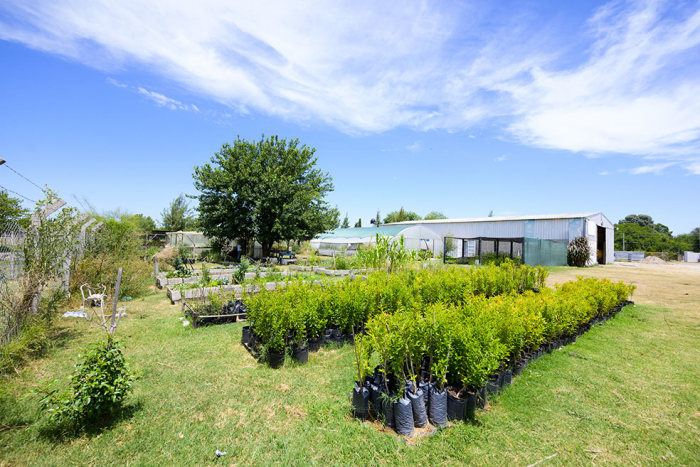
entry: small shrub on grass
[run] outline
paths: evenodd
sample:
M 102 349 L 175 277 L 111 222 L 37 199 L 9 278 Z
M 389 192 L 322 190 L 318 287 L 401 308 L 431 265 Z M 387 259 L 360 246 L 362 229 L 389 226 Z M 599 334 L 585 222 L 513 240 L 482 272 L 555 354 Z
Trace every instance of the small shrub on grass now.
M 584 267 L 590 262 L 590 254 L 591 252 L 589 243 L 586 237 L 581 236 L 574 239 L 569 243 L 567 250 L 567 262 L 569 266 Z
M 61 393 L 51 388 L 55 381 L 44 389 L 44 395 L 40 401 L 40 408 L 49 415 L 50 421 L 79 427 L 94 423 L 107 421 L 122 405 L 123 400 L 132 390 L 133 375 L 129 369 L 121 350 L 123 348 L 117 340 L 110 339 L 94 343 L 86 349 L 82 362 L 76 365 L 75 370 L 71 376 L 71 390 Z

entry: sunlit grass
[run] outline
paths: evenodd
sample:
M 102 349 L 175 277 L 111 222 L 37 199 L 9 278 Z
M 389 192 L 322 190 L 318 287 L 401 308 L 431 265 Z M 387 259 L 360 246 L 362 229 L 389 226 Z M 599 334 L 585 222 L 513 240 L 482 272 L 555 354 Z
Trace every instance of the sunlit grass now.
M 700 383 L 697 370 L 700 364 L 700 319 L 677 319 L 674 309 L 646 306 L 629 307 L 602 326 L 597 326 L 574 344 L 534 362 L 486 411 L 479 412 L 475 424 L 460 424 L 408 445 L 394 435 L 366 426 L 350 417 L 349 393 L 354 377 L 352 348 L 328 349 L 311 355 L 307 365 L 299 366 L 290 361 L 278 371 L 257 363 L 240 344 L 241 323 L 194 329 L 182 326 L 178 306 L 170 306 L 162 291 L 132 302 L 118 332 L 131 366 L 141 374 L 127 411 L 109 426 L 75 437 L 61 437 L 47 429 L 38 412 L 37 397 L 20 398 L 42 379 L 64 379 L 70 374 L 80 348 L 102 336 L 83 321 L 61 321 L 74 334 L 18 374 L 3 378 L 0 386 L 0 466 L 9 465 L 357 465 L 444 465 L 528 465 L 554 454 L 558 455 L 540 465 L 626 465 L 697 465 L 700 461 Z M 215 461 L 215 449 L 228 452 L 224 458 Z

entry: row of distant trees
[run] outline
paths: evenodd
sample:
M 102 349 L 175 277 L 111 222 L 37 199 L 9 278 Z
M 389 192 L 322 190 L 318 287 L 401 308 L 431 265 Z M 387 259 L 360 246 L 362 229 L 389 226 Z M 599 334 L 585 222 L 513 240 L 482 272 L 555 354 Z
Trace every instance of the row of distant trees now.
M 162 212 L 161 228 L 171 231 L 186 230 L 198 230 L 222 244 L 231 241 L 247 246 L 256 241 L 261 244 L 265 257 L 275 242 L 292 240 L 301 241 L 313 238 L 316 234 L 339 227 L 348 228 L 350 224 L 347 213 L 341 224 L 339 210 L 330 206 L 324 199 L 334 188 L 331 176 L 316 167 L 315 149 L 302 144 L 296 139 L 288 141 L 274 136 L 266 138 L 259 141 L 249 141 L 238 137 L 233 144 L 225 144 L 211 158 L 209 163 L 195 167 L 192 176 L 199 195 L 190 197 L 199 201 L 196 211 L 190 208 L 188 198 L 183 193 L 175 198 Z M 654 222 L 650 215 L 632 214 L 616 223 L 615 249 L 667 252 L 700 251 L 700 227 L 690 233 L 674 236 L 667 226 Z M 119 210 L 98 215 L 88 202 L 90 214 L 105 219 L 115 219 L 143 232 L 155 230 L 157 226 L 152 217 Z M 25 226 L 29 223 L 29 211 L 22 207 L 20 200 L 10 197 L 6 192 L 0 192 L 0 226 L 10 219 Z M 376 224 L 448 218 L 440 211 L 431 211 L 423 217 L 402 207 L 381 219 L 378 211 L 375 220 Z M 353 226 L 362 227 L 360 218 Z
M 418 214 L 412 211 L 406 211 L 403 206 L 399 210 L 388 213 L 384 219 L 382 220 L 380 216 L 380 212 L 378 211 L 374 219 L 377 224 L 385 223 L 391 223 L 409 221 L 443 219 L 447 219 L 446 215 L 439 211 L 431 211 L 424 217 L 422 217 Z M 347 228 L 351 227 L 347 213 L 340 227 L 343 228 Z M 362 227 L 362 220 L 359 218 L 357 223 L 355 223 L 354 227 Z
M 615 243 L 615 250 L 658 252 L 679 253 L 685 251 L 700 251 L 700 228 L 695 228 L 689 233 L 674 236 L 668 227 L 660 223 L 655 223 L 651 216 L 643 214 L 630 214 L 616 224 Z
M 182 230 L 191 230 L 197 228 L 197 218 L 184 195 L 178 195 L 162 212 L 162 221 L 160 225 L 161 229 L 173 231 Z M 0 190 L 0 226 L 14 223 L 26 229 L 30 223 L 30 210 L 24 207 L 20 199 L 12 197 L 6 192 Z M 98 213 L 94 207 L 88 203 L 88 210 L 90 215 L 102 219 L 113 219 L 128 225 L 137 231 L 148 232 L 158 229 L 157 223 L 150 217 L 140 214 L 134 214 L 120 209 Z

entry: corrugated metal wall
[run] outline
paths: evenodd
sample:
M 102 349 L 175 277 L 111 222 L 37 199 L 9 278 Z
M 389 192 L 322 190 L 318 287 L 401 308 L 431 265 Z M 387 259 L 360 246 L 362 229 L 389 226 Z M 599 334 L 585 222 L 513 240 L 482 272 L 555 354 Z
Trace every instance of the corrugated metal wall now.
M 569 240 L 569 219 L 554 219 L 556 220 L 507 221 L 460 223 L 439 223 L 427 225 L 442 237 L 451 236 L 462 238 L 490 237 L 503 238 L 518 238 L 527 237 L 551 240 Z

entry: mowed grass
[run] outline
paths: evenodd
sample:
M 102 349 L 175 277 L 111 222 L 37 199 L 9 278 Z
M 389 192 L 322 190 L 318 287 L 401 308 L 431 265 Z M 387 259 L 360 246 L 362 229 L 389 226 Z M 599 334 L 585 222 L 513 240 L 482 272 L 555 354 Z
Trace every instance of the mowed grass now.
M 289 360 L 283 369 L 273 370 L 256 362 L 240 344 L 241 324 L 193 328 L 181 326 L 179 307 L 170 305 L 162 292 L 132 302 L 118 332 L 131 365 L 141 376 L 123 414 L 108 425 L 75 437 L 61 437 L 40 416 L 36 397 L 21 398 L 41 380 L 66 379 L 77 359 L 78 349 L 102 336 L 85 322 L 61 320 L 62 339 L 46 356 L 0 382 L 0 466 L 19 465 L 380 465 L 528 465 L 555 455 L 538 465 L 700 465 L 700 298 L 700 270 L 685 273 L 605 268 L 584 269 L 586 275 L 615 275 L 616 280 L 636 281 L 641 285 L 636 307 L 628 307 L 604 325 L 597 326 L 575 343 L 535 362 L 485 411 L 479 412 L 475 424 L 460 423 L 410 444 L 351 418 L 348 396 L 354 380 L 353 347 L 323 350 L 310 356 L 309 364 L 300 367 Z M 554 272 L 553 279 L 559 283 L 583 272 L 574 269 Z M 687 287 L 694 291 L 675 304 L 668 294 L 689 292 L 671 290 Z M 215 449 L 228 452 L 216 460 Z

